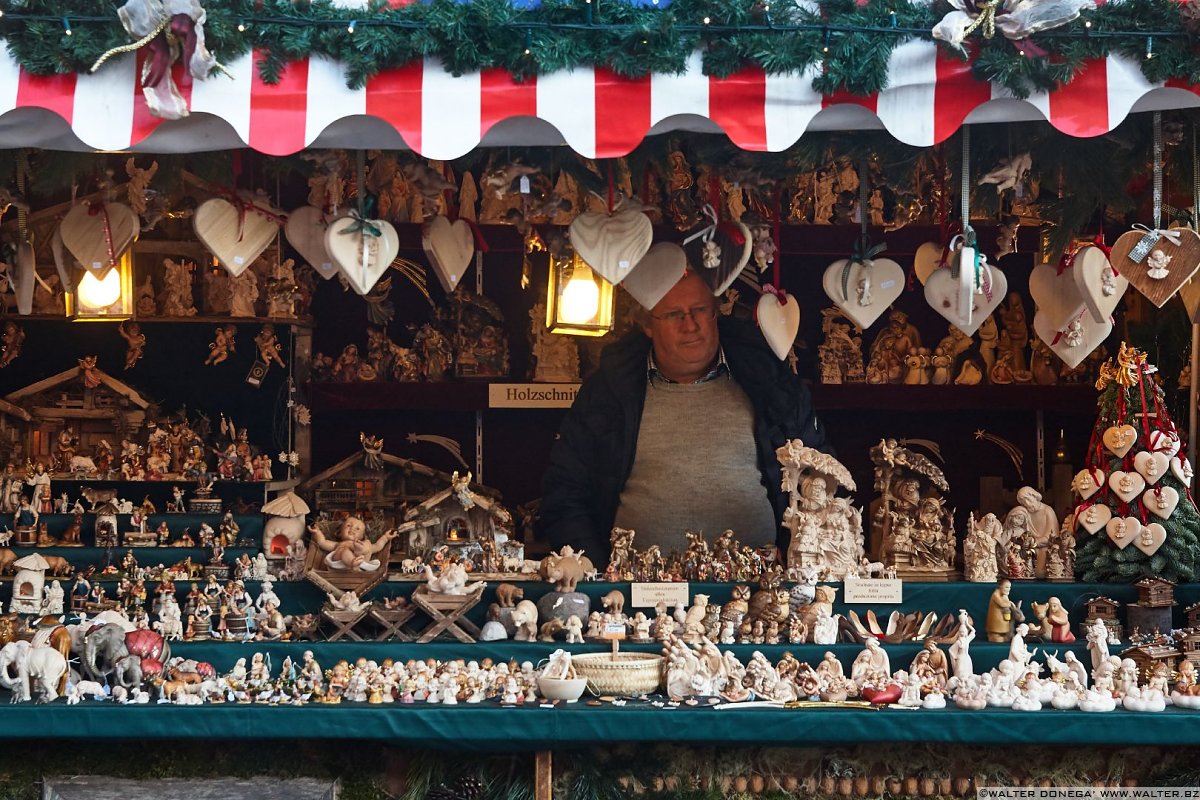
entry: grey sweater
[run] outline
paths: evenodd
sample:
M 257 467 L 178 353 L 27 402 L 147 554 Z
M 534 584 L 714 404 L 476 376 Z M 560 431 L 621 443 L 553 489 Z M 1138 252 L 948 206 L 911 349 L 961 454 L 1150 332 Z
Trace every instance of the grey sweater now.
M 756 546 L 776 543 L 775 518 L 757 463 L 753 406 L 735 381 L 727 376 L 697 384 L 676 384 L 653 380 L 648 382 L 632 471 L 622 491 L 614 525 L 635 530 L 639 550 L 657 543 L 665 554 L 685 547 L 684 529 L 702 531 L 710 540 L 726 529 L 733 529 L 743 543 Z

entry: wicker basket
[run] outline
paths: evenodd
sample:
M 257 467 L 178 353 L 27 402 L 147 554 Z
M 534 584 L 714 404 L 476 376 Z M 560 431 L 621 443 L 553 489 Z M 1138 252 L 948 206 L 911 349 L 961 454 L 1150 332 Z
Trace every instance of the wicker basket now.
M 571 658 L 577 674 L 588 679 L 590 689 L 598 694 L 630 696 L 656 692 L 660 685 L 663 659 L 661 655 L 646 653 L 622 652 L 617 654 L 607 653 L 578 654 Z

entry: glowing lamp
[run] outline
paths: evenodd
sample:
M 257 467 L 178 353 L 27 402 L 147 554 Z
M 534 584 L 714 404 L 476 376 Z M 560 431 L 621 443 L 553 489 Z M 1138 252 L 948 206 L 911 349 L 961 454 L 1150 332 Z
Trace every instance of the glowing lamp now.
M 587 336 L 602 336 L 613 328 L 614 289 L 612 285 L 598 276 L 578 255 L 571 253 L 551 259 L 547 293 L 547 327 L 552 333 Z
M 133 314 L 132 266 L 129 254 L 123 255 L 117 264 L 104 272 L 89 270 L 84 271 L 73 292 L 68 292 L 66 296 L 66 315 L 76 321 L 117 321 L 130 318 Z

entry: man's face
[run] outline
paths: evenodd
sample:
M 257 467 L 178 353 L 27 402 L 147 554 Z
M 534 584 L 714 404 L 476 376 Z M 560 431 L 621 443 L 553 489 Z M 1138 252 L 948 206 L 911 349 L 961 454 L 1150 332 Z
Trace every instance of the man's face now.
M 655 361 L 662 374 L 673 381 L 691 383 L 704 376 L 717 357 L 719 343 L 715 312 L 715 299 L 701 278 L 694 273 L 689 273 L 670 290 L 652 310 L 650 320 L 644 330 L 653 342 Z

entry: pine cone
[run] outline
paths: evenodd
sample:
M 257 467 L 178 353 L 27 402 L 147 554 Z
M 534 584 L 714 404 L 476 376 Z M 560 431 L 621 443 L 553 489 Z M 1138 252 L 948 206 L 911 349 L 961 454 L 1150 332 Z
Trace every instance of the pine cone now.
M 1200 0 L 1189 0 L 1180 4 L 1179 11 L 1182 26 L 1187 32 L 1193 36 L 1200 36 Z

